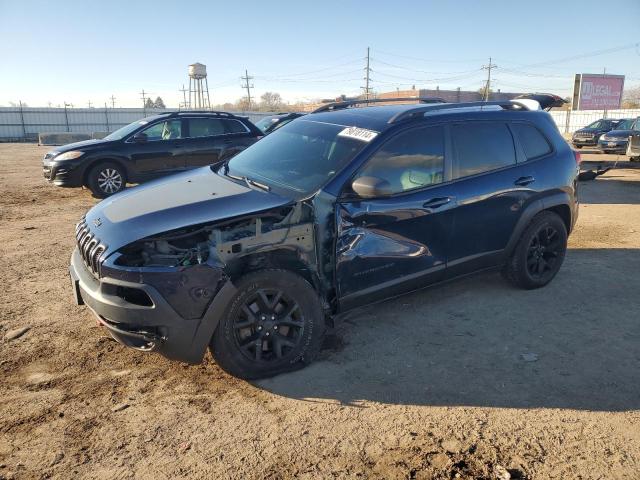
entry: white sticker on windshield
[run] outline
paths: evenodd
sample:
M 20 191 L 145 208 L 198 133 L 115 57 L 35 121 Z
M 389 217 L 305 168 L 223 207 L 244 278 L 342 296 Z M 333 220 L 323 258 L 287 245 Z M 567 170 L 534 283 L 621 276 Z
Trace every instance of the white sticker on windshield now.
M 367 129 L 356 127 L 347 127 L 337 134 L 338 136 L 351 138 L 359 140 L 366 142 L 370 142 L 372 140 L 377 136 L 378 132 L 372 131 Z

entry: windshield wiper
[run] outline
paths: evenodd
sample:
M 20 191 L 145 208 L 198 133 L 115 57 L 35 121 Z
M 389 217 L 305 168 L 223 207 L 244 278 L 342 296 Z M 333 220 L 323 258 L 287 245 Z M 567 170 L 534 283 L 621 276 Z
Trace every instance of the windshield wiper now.
M 228 173 L 225 175 L 233 179 L 245 182 L 249 187 L 257 187 L 265 191 L 270 191 L 271 188 L 267 185 L 248 178 L 249 177 L 243 176 L 238 176 Z
M 244 179 L 246 183 L 250 186 L 254 186 L 259 188 L 265 191 L 270 191 L 271 188 L 267 185 L 248 178 L 245 175 Z

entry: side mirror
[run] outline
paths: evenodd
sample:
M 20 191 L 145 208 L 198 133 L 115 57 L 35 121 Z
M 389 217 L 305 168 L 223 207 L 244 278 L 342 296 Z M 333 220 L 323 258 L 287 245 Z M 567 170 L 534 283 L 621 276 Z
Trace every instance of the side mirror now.
M 355 179 L 352 184 L 352 188 L 355 193 L 362 198 L 371 198 L 389 195 L 392 193 L 391 184 L 386 180 L 375 177 L 368 176 L 364 176 Z
M 133 138 L 134 142 L 138 143 L 142 143 L 147 142 L 148 137 L 146 136 L 148 135 L 142 132 L 138 132 L 140 133 L 135 134 Z

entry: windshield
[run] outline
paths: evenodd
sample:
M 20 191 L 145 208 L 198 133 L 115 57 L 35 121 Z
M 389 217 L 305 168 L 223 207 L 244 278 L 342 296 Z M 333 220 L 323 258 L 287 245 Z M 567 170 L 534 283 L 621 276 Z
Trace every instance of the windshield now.
M 615 130 L 628 130 L 632 129 L 632 124 L 633 126 L 634 120 L 632 119 L 626 119 L 622 120 L 616 125 Z
M 344 132 L 349 129 L 343 125 L 330 124 L 304 120 L 289 123 L 274 132 L 232 158 L 228 163 L 228 173 L 235 176 L 246 177 L 270 186 L 275 186 L 298 192 L 305 195 L 315 192 L 361 151 L 367 145 L 367 141 Z M 376 133 L 360 129 L 355 130 L 367 132 L 373 137 Z
M 601 129 L 607 129 L 611 127 L 611 122 L 604 120 L 599 120 L 590 124 L 586 127 L 584 128 Z
M 149 123 L 147 120 L 139 120 L 123 127 L 113 132 L 104 138 L 106 140 L 119 140 L 127 136 L 140 127 Z
M 268 116 L 263 118 L 256 123 L 255 124 L 261 131 L 266 132 L 269 126 L 278 121 L 278 117 L 272 117 Z

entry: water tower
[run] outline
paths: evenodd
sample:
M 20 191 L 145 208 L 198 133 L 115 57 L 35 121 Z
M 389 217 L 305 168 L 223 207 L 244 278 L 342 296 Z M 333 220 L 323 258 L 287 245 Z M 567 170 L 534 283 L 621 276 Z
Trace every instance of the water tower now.
M 188 105 L 190 109 L 210 109 L 210 103 L 206 69 L 206 65 L 199 63 L 196 63 L 189 65 L 189 101 Z

